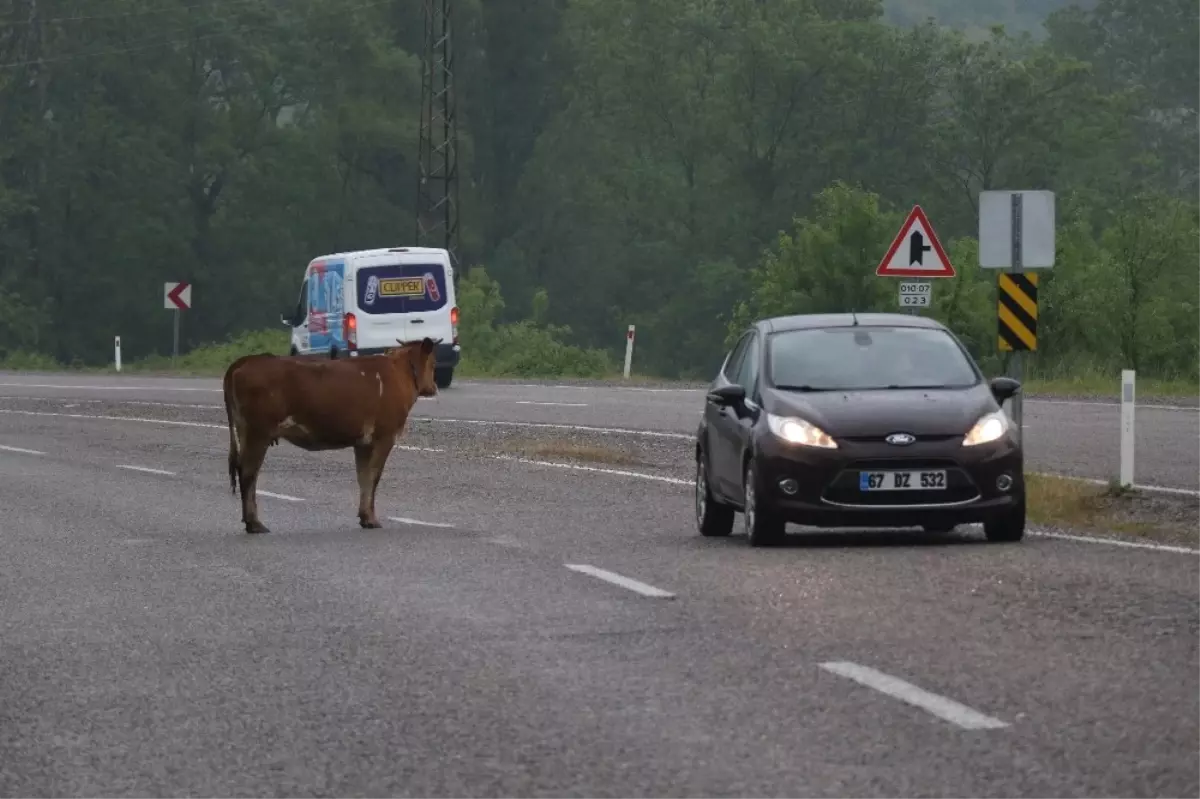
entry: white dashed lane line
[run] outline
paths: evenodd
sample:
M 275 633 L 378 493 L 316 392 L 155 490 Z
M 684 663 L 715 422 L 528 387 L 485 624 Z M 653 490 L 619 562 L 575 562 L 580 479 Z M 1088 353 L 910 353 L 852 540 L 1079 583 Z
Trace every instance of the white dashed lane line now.
M 388 519 L 395 522 L 407 524 L 443 528 L 453 528 L 454 525 L 447 523 L 424 521 L 405 517 L 389 516 Z
M 929 692 L 903 680 L 868 667 L 847 661 L 820 663 L 821 668 L 914 706 L 963 729 L 978 730 L 998 729 L 1008 727 L 1007 723 L 984 714 L 943 696 Z
M 133 471 L 168 476 L 174 476 L 177 474 L 171 471 L 135 465 L 123 464 L 118 464 L 117 468 Z
M 647 597 L 667 599 L 675 598 L 674 594 L 645 583 L 632 579 L 616 573 L 585 564 L 565 564 L 565 568 L 588 575 Z
M 489 456 L 494 460 L 511 461 L 531 465 L 633 478 L 679 486 L 694 486 L 694 480 L 641 472 L 531 459 L 504 455 Z M 162 419 L 7 409 L 0 409 L 1 414 L 144 423 L 220 430 L 227 431 L 227 425 Z M 1034 529 L 1028 531 L 1029 536 L 1084 543 L 1181 554 L 1200 555 L 1200 549 L 1106 538 L 1049 533 Z M 654 436 L 692 438 L 683 434 L 629 430 L 613 428 L 594 428 L 572 425 L 558 425 L 534 423 L 514 423 L 440 418 L 436 419 L 419 419 L 423 421 L 454 422 L 473 424 L 554 427 L 614 432 L 630 432 Z M 396 449 L 411 451 L 444 453 L 445 449 L 396 445 Z M 12 447 L 0 446 L 0 450 L 7 450 L 26 454 L 45 455 L 44 452 Z M 293 501 L 304 501 L 299 498 L 289 498 Z
M 587 403 L 556 402 L 544 401 L 535 401 L 524 400 L 520 401 L 515 401 L 515 404 L 543 406 L 570 407 L 587 407 Z
M 297 502 L 305 501 L 304 498 L 268 491 L 261 489 L 257 489 L 256 494 L 286 501 Z
M 0 445 L 0 450 L 17 453 L 33 455 L 45 455 L 45 452 L 24 448 L 12 446 Z

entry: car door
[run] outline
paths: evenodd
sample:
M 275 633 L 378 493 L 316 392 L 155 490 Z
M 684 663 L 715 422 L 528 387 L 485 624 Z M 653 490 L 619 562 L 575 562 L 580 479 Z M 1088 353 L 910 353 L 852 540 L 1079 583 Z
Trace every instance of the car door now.
M 708 465 L 710 480 L 724 496 L 734 498 L 741 497 L 740 465 L 730 462 L 737 458 L 735 451 L 736 442 L 737 412 L 732 408 L 707 400 L 705 410 L 707 434 Z M 747 346 L 753 333 L 748 331 L 736 343 L 725 363 L 709 387 L 714 389 L 737 383 L 736 377 L 740 371 Z
M 297 354 L 306 354 L 309 350 L 309 327 L 308 323 L 309 307 L 308 299 L 309 282 L 307 274 L 301 285 L 296 305 L 290 316 L 292 347 Z
M 746 398 L 743 408 L 737 411 L 731 410 L 729 417 L 729 440 L 730 454 L 728 461 L 735 470 L 730 476 L 741 492 L 743 479 L 742 468 L 743 456 L 750 446 L 751 432 L 761 412 L 761 401 L 759 391 L 759 384 L 761 337 L 756 333 L 751 333 L 750 338 L 733 382 L 745 388 Z

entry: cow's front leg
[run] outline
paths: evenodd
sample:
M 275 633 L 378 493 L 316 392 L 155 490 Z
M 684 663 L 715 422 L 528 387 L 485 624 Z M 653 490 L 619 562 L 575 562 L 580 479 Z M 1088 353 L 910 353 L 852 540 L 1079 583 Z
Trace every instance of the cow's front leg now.
M 360 503 L 358 515 L 362 527 L 371 529 L 383 527 L 376 516 L 375 505 L 376 489 L 383 469 L 394 443 L 389 437 L 375 440 L 370 446 L 355 446 L 356 468 L 360 490 Z

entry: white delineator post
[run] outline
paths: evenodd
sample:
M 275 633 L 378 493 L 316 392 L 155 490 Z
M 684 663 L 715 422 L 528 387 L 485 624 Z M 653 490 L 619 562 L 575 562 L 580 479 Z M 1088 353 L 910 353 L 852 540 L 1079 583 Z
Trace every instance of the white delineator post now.
M 122 367 L 121 352 L 121 340 L 120 336 L 116 336 L 114 342 L 114 358 L 115 368 L 117 372 L 120 372 Z
M 631 371 L 631 364 L 635 335 L 635 325 L 629 324 L 626 337 L 626 347 L 623 372 L 624 379 L 629 379 Z
M 1129 488 L 1134 484 L 1135 428 L 1135 370 L 1121 370 L 1121 394 L 1120 417 L 1121 421 L 1120 442 L 1120 471 L 1119 482 L 1122 487 Z

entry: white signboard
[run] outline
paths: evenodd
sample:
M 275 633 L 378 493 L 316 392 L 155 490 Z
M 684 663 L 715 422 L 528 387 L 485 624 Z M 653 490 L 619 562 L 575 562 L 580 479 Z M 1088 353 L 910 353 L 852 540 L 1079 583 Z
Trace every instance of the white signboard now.
M 932 283 L 914 281 L 904 281 L 899 284 L 899 305 L 903 308 L 910 308 L 927 307 L 931 304 L 932 288 Z
M 979 225 L 978 236 L 980 265 L 985 268 L 1012 268 L 1014 247 L 1018 245 L 1017 239 L 1019 235 L 1019 255 L 1022 268 L 1052 268 L 1055 260 L 1055 194 L 1051 191 L 984 191 L 979 194 Z M 1014 213 L 1014 197 L 1019 197 L 1019 207 Z M 1014 216 L 1020 220 L 1019 227 L 1014 231 Z

